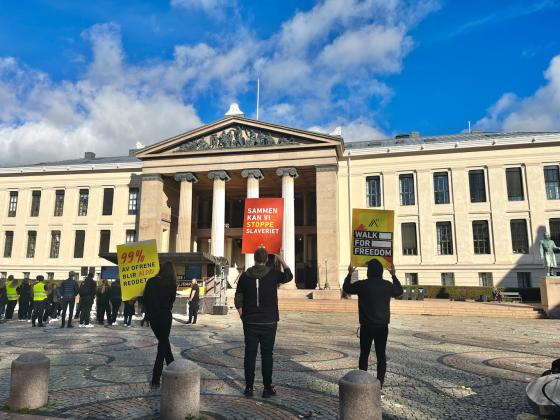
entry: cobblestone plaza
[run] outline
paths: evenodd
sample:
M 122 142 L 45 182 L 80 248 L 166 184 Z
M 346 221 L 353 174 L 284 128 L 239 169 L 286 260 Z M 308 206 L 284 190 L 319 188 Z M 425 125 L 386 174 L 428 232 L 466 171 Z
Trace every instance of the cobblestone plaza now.
M 557 333 L 560 322 L 548 320 L 514 320 L 452 317 L 394 316 L 391 324 L 388 351 L 388 370 L 383 399 L 384 418 L 444 419 L 497 419 L 530 418 L 524 390 L 528 382 L 540 375 L 558 355 Z M 346 314 L 306 313 L 284 313 L 280 324 L 275 352 L 274 380 L 279 396 L 269 399 L 243 397 L 243 339 L 241 322 L 235 314 L 224 316 L 200 316 L 199 324 L 192 326 L 175 321 L 171 335 L 174 355 L 195 361 L 202 367 L 201 414 L 208 419 L 336 418 L 338 407 L 338 379 L 357 366 L 359 348 L 356 336 L 357 316 Z M 67 418 L 158 418 L 159 391 L 150 390 L 148 383 L 156 350 L 156 342 L 150 329 L 136 325 L 132 328 L 96 326 L 92 329 L 59 329 L 55 322 L 43 329 L 33 328 L 27 323 L 15 321 L 0 325 L 0 406 L 6 409 L 11 361 L 25 351 L 43 351 L 51 360 L 49 404 L 31 414 Z M 372 354 L 370 370 L 375 371 L 375 358 Z M 0 412 L 0 419 L 8 415 Z

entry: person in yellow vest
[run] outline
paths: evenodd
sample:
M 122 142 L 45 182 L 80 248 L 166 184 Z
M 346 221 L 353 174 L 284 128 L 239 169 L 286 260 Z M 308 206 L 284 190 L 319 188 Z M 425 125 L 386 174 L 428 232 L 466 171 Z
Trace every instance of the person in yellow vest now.
M 6 310 L 6 320 L 11 320 L 13 317 L 14 310 L 18 301 L 18 291 L 17 293 L 18 282 L 13 275 L 9 275 L 6 284 L 6 289 L 8 302 Z
M 46 290 L 47 288 L 44 282 L 44 276 L 39 275 L 35 278 L 37 279 L 33 286 L 33 302 L 32 325 L 34 327 L 36 327 L 36 320 L 40 321 L 38 325 L 40 327 L 44 327 L 43 322 L 43 312 L 44 312 L 47 295 Z

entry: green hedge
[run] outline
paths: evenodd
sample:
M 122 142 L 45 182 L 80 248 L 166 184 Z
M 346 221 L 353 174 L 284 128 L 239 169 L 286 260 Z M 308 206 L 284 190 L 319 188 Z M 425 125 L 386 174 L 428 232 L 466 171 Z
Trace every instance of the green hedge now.
M 424 288 L 424 297 L 429 298 L 452 299 L 456 300 L 461 299 L 470 299 L 479 300 L 481 295 L 486 296 L 489 301 L 492 300 L 492 287 L 454 286 L 420 285 L 416 286 L 407 285 L 403 286 L 409 295 L 412 288 L 415 290 L 417 295 L 417 288 Z M 513 292 L 518 292 L 521 296 L 523 301 L 540 301 L 540 288 L 534 288 L 522 289 L 518 288 L 497 288 L 502 291 Z

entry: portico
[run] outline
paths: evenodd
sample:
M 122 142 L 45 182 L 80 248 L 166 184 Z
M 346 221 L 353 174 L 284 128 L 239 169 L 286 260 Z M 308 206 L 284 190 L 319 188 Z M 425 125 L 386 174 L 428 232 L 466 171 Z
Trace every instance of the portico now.
M 139 240 L 156 239 L 159 249 L 174 252 L 204 251 L 227 259 L 231 268 L 241 270 L 253 264 L 252 255 L 241 255 L 241 245 L 244 199 L 259 197 L 284 197 L 283 246 L 284 258 L 294 272 L 298 288 L 314 288 L 318 281 L 322 288 L 327 277 L 331 287 L 338 288 L 338 204 L 337 160 L 341 153 L 341 138 L 294 129 L 253 120 L 236 115 L 226 118 L 143 149 L 136 156 L 143 161 L 142 193 L 139 226 Z

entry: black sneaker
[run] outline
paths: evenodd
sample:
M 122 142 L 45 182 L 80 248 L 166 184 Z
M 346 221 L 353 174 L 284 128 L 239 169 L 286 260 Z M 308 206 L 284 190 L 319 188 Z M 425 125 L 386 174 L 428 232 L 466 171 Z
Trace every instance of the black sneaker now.
M 71 324 L 68 324 L 67 327 L 68 328 L 72 328 L 75 327 Z
M 265 398 L 269 398 L 276 395 L 276 391 L 275 391 L 274 387 L 270 386 L 269 387 L 265 387 L 263 390 L 262 397 Z
M 247 397 L 253 397 L 254 395 L 254 388 L 252 387 L 247 386 L 245 389 L 243 394 Z
M 65 325 L 63 324 L 58 328 L 65 328 Z

